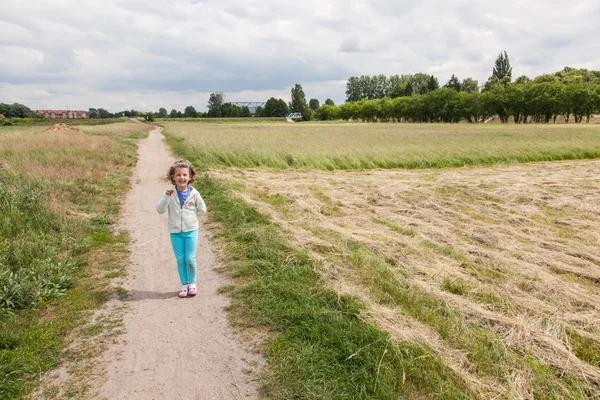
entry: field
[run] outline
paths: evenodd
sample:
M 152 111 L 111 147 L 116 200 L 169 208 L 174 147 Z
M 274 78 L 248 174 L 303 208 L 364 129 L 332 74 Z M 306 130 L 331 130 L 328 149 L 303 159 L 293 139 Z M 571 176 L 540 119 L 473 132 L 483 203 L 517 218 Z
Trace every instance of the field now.
M 110 286 L 111 279 L 124 275 L 124 264 L 128 257 L 127 236 L 113 233 L 110 225 L 117 220 L 121 201 L 129 185 L 129 177 L 136 163 L 135 140 L 146 136 L 150 127 L 132 122 L 119 122 L 114 124 L 78 125 L 81 130 L 46 130 L 48 126 L 21 127 L 17 126 L 0 126 L 0 398 L 22 398 L 39 383 L 42 373 L 56 366 L 62 356 L 81 366 L 80 370 L 71 371 L 76 380 L 65 383 L 64 392 L 79 399 L 92 370 L 93 355 L 100 353 L 105 346 L 104 342 L 118 330 L 118 317 L 92 321 L 95 329 L 86 331 L 85 324 L 91 322 L 93 312 L 108 298 L 116 294 L 116 289 Z M 58 393 L 49 388 L 46 398 L 58 398 Z M 64 352 L 67 339 L 71 346 Z M 86 339 L 72 341 L 77 337 Z
M 367 124 L 353 123 L 331 124 L 197 124 L 168 122 L 168 131 L 181 138 L 194 148 L 193 158 L 207 166 L 233 166 L 246 167 L 263 166 L 277 168 L 311 168 L 327 170 L 342 169 L 397 168 L 416 168 L 492 164 L 501 162 L 559 160 L 565 159 L 600 158 L 600 125 L 548 125 L 418 124 Z
M 583 399 L 600 397 L 600 213 L 596 204 L 600 193 L 599 167 L 600 129 L 597 125 L 492 125 L 317 124 L 221 125 L 167 123 L 166 135 L 176 151 L 207 171 L 198 187 L 207 198 L 215 228 L 226 241 L 222 256 L 235 283 L 229 290 L 233 297 L 232 313 L 237 324 L 253 334 L 263 334 L 269 363 L 264 394 L 271 398 L 556 398 Z

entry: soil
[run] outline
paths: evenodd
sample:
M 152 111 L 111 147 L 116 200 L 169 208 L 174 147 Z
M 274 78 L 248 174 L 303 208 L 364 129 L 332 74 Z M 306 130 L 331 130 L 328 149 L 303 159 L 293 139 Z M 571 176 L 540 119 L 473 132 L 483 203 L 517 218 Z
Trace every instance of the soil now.
M 63 123 L 59 123 L 53 125 L 49 128 L 44 131 L 45 132 L 50 132 L 65 131 L 76 132 L 85 133 L 80 129 L 69 124 Z
M 124 286 L 129 295 L 125 301 L 129 307 L 124 317 L 125 332 L 119 343 L 111 347 L 106 354 L 109 363 L 107 380 L 100 390 L 100 397 L 111 399 L 250 399 L 258 397 L 257 384 L 250 371 L 256 367 L 257 355 L 245 349 L 240 337 L 230 327 L 225 309 L 229 300 L 218 292 L 218 288 L 225 284 L 224 279 L 215 270 L 215 258 L 209 242 L 210 233 L 206 231 L 206 222 L 202 216 L 197 254 L 198 268 L 198 296 L 181 299 L 177 297 L 180 286 L 167 228 L 167 214 L 158 215 L 155 206 L 161 194 L 169 186 L 164 177 L 174 159 L 169 155 L 158 127 L 147 138 L 139 143 L 139 160 L 126 201 L 121 222 L 122 227 L 130 232 L 132 253 L 129 274 Z

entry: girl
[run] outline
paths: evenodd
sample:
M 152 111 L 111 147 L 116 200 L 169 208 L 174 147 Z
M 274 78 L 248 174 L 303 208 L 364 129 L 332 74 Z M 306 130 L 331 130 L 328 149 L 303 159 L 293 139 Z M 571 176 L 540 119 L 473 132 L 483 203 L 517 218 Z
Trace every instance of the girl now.
M 186 160 L 179 160 L 171 166 L 167 175 L 173 186 L 168 188 L 161 197 L 156 207 L 157 212 L 162 215 L 168 208 L 168 228 L 182 286 L 181 292 L 177 295 L 181 298 L 197 295 L 196 278 L 197 268 L 195 255 L 198 239 L 198 216 L 206 213 L 206 205 L 199 192 L 189 184 L 194 183 L 195 172 L 190 162 Z

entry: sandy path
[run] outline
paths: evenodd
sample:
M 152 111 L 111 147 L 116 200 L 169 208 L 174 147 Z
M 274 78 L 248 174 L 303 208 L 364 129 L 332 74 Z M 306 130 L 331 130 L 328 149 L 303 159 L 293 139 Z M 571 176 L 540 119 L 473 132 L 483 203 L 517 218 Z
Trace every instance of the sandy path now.
M 120 343 L 108 351 L 109 364 L 107 381 L 100 390 L 100 395 L 110 399 L 249 399 L 257 397 L 256 384 L 242 370 L 251 358 L 230 329 L 224 308 L 229 300 L 216 292 L 223 279 L 213 270 L 214 256 L 201 223 L 197 255 L 198 265 L 198 294 L 195 298 L 178 299 L 179 281 L 167 231 L 167 216 L 156 214 L 155 205 L 167 184 L 162 178 L 173 161 L 163 141 L 158 127 L 150 133 L 149 138 L 141 141 L 138 149 L 139 161 L 133 177 L 133 186 L 126 199 L 121 224 L 131 233 L 132 249 L 130 272 L 124 287 L 130 294 L 128 301 L 129 308 L 124 319 L 126 332 Z

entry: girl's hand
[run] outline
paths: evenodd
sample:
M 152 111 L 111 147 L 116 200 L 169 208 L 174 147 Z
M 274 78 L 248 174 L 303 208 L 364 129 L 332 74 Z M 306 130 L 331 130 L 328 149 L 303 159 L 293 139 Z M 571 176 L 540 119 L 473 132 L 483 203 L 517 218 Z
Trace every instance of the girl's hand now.
M 171 196 L 174 193 L 175 189 L 173 188 L 170 188 L 166 189 L 165 193 L 167 196 Z

